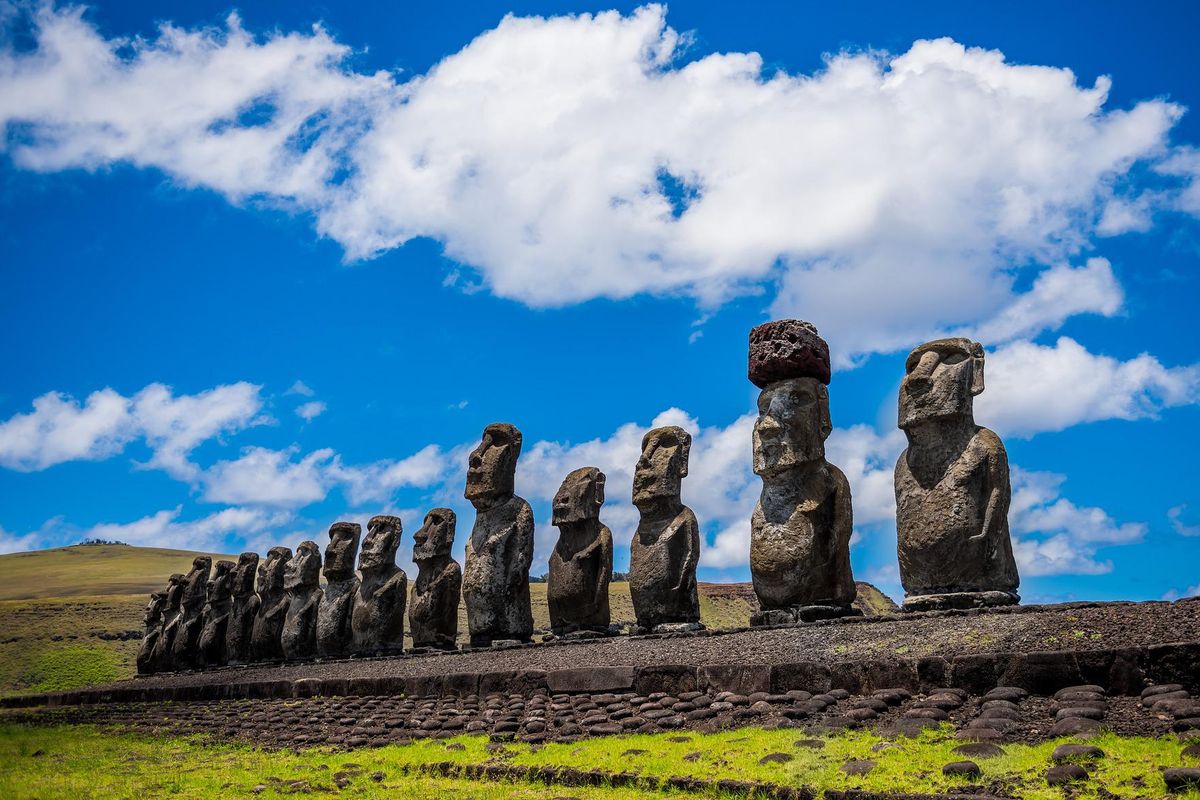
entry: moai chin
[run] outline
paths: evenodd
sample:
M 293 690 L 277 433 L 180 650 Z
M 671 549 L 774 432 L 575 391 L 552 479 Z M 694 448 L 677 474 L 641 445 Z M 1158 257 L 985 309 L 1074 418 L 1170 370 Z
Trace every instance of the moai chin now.
M 293 556 L 290 548 L 279 546 L 270 548 L 265 559 L 259 562 L 257 577 L 257 607 L 251 631 L 250 656 L 251 661 L 265 661 L 282 659 L 284 655 L 282 647 L 282 634 L 289 603 L 284 587 L 286 569 Z
M 167 592 L 153 592 L 144 612 L 143 620 L 144 634 L 136 659 L 137 674 L 149 674 L 155 672 L 155 665 L 153 661 L 154 648 L 163 630 L 163 616 L 166 606 Z
M 321 554 L 317 543 L 307 540 L 301 543 L 292 557 L 287 563 L 284 572 L 284 588 L 287 600 L 287 607 L 281 634 L 281 647 L 284 658 L 291 659 L 311 658 L 316 655 L 318 609 L 323 595 L 319 584 L 321 568 Z
M 997 434 L 973 422 L 973 397 L 984 391 L 984 352 L 981 344 L 961 337 L 929 341 L 915 348 L 907 357 L 899 398 L 899 427 L 905 432 L 910 446 L 899 457 L 895 471 L 898 550 L 901 582 L 906 594 L 903 611 L 1007 605 L 1018 603 L 1019 578 L 1012 550 L 1007 517 L 1010 500 L 1009 468 L 1005 449 Z
M 162 629 L 154 645 L 151 656 L 152 671 L 168 671 L 173 669 L 173 641 L 181 620 L 181 603 L 184 575 L 177 573 L 169 577 L 162 617 Z
M 749 377 L 761 390 L 758 400 L 758 416 L 753 433 L 753 468 L 764 484 L 751 519 L 750 569 L 760 611 L 751 616 L 751 625 L 784 624 L 857 614 L 851 605 L 857 594 L 850 565 L 849 542 L 853 529 L 850 487 L 844 473 L 826 460 L 824 443 L 832 430 L 827 385 L 831 375 L 828 346 L 810 323 L 798 320 L 780 320 L 755 327 L 750 334 Z
M 476 518 L 466 550 L 463 587 L 472 647 L 482 647 L 501 642 L 528 642 L 532 639 L 533 623 L 528 580 L 534 545 L 534 519 L 529 503 L 514 494 L 515 471 L 522 444 L 521 432 L 512 424 L 496 423 L 485 427 L 481 442 L 470 455 L 465 494 L 476 510 Z
M 226 662 L 230 664 L 244 663 L 250 660 L 250 649 L 253 625 L 259 606 L 259 599 L 255 591 L 255 579 L 260 557 L 254 552 L 242 552 L 233 573 L 231 585 L 232 599 L 231 614 L 226 634 L 225 649 Z
M 359 559 L 360 582 L 354 595 L 351 616 L 352 639 L 351 650 L 356 653 L 369 653 L 387 650 L 399 651 L 403 648 L 404 622 L 408 581 L 405 572 L 396 565 L 395 560 L 402 533 L 402 524 L 399 517 L 380 515 L 369 520 Z
M 450 556 L 456 529 L 456 516 L 453 510 L 446 508 L 435 508 L 426 515 L 423 526 L 414 534 L 413 559 L 418 569 L 408 613 L 410 632 L 415 648 L 455 649 L 458 626 L 458 612 L 462 581 L 461 566 Z
M 612 571 L 613 547 L 611 531 L 598 518 L 604 500 L 605 474 L 595 467 L 585 467 L 573 471 L 564 480 L 553 501 L 553 523 L 561 533 L 549 559 L 547 594 L 551 630 L 557 636 L 583 638 L 589 634 L 608 633 L 610 621 L 609 587 Z
M 632 499 L 640 514 L 637 530 L 631 543 L 629 582 L 639 632 L 665 632 L 701 629 L 696 575 L 700 546 L 699 529 L 695 514 L 681 502 L 681 480 L 687 475 L 691 435 L 676 425 L 650 430 L 642 439 L 642 452 L 635 468 Z
M 198 661 L 201 666 L 219 666 L 226 662 L 225 644 L 232 610 L 232 593 L 233 571 L 236 565 L 233 561 L 221 560 L 216 563 L 212 577 L 208 585 L 206 602 L 203 613 L 203 625 L 198 647 Z
M 199 640 L 203 625 L 203 612 L 207 597 L 207 589 L 212 561 L 208 556 L 202 556 L 194 558 L 192 568 L 183 580 L 180 601 L 181 608 L 179 623 L 172 642 L 172 660 L 175 669 L 193 668 L 199 664 Z
M 355 594 L 360 586 L 355 571 L 355 563 L 361 536 L 361 526 L 356 523 L 336 522 L 329 528 L 329 543 L 326 548 L 323 571 L 326 581 L 322 598 L 319 605 L 317 624 L 317 653 L 322 656 L 341 656 L 348 652 L 352 640 L 351 617 Z

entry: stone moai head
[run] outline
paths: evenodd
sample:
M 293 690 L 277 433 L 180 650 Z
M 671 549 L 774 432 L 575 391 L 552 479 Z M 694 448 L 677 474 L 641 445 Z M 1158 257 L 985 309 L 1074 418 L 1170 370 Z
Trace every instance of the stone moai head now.
M 371 518 L 368 523 L 366 536 L 363 542 L 358 566 L 364 573 L 395 567 L 395 560 L 402 533 L 401 519 L 395 516 L 379 515 Z
M 825 455 L 824 442 L 832 431 L 828 391 L 825 385 L 815 378 L 803 377 L 775 382 L 761 392 L 758 401 L 758 415 L 753 432 L 753 469 L 756 474 L 764 477 L 781 473 L 804 463 L 823 460 Z
M 253 594 L 255 590 L 255 577 L 259 562 L 259 554 L 252 552 L 242 552 L 239 557 L 232 581 L 232 595 L 236 597 L 247 597 Z
M 336 522 L 329 529 L 329 542 L 325 551 L 323 572 L 327 580 L 343 580 L 351 577 L 354 572 L 356 558 L 361 536 L 361 527 L 358 523 Z
M 503 502 L 513 495 L 517 460 L 520 454 L 522 442 L 521 432 L 513 425 L 506 423 L 492 423 L 485 428 L 481 442 L 470 454 L 465 496 L 477 510 L 488 509 Z
M 163 615 L 167 605 L 167 592 L 156 592 L 151 594 L 150 599 L 144 612 L 143 621 L 143 625 L 147 628 L 151 628 L 158 625 L 162 620 Z
M 318 545 L 307 539 L 300 544 L 291 559 L 287 561 L 284 571 L 284 590 L 291 591 L 318 588 L 321 574 L 321 554 Z
M 259 563 L 257 579 L 257 587 L 260 594 L 267 596 L 280 593 L 284 587 L 284 575 L 286 568 L 292 557 L 292 552 L 290 548 L 279 546 L 269 549 L 266 559 Z
M 591 519 L 597 519 L 605 498 L 604 492 L 606 479 L 605 474 L 595 467 L 585 467 L 572 471 L 563 481 L 553 500 L 552 511 L 552 524 L 557 526 L 582 522 Z
M 166 592 L 166 603 L 165 612 L 176 612 L 180 608 L 182 599 L 184 575 L 177 573 L 171 575 L 168 580 L 168 586 Z
M 423 525 L 414 535 L 413 557 L 414 563 L 449 556 L 453 545 L 456 528 L 456 513 L 448 508 L 435 508 L 426 515 Z
M 981 344 L 965 338 L 949 338 L 927 342 L 914 349 L 906 359 L 906 373 L 900 388 L 898 425 L 901 429 L 930 420 L 959 417 L 969 420 L 973 418 L 973 397 L 984 391 L 984 352 Z
M 233 572 L 236 566 L 233 561 L 222 560 L 217 562 L 211 579 L 208 586 L 208 602 L 215 604 L 229 601 L 232 596 Z
M 207 598 L 207 588 L 212 562 L 211 558 L 206 556 L 199 556 L 194 559 L 192 569 L 184 579 L 181 600 L 181 605 L 185 608 L 197 608 L 203 605 Z
M 688 473 L 688 462 L 692 436 L 682 428 L 675 426 L 667 426 L 650 430 L 643 438 L 641 455 L 636 465 L 633 483 L 633 501 L 635 505 L 665 497 L 680 497 L 682 480 Z

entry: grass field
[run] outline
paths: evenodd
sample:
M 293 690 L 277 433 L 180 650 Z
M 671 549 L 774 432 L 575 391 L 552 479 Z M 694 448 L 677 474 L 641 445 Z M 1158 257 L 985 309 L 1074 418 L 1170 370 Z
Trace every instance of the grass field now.
M 804 736 L 797 731 L 748 728 L 713 734 L 616 736 L 539 747 L 514 744 L 488 750 L 486 737 L 468 736 L 348 752 L 319 749 L 273 752 L 197 739 L 151 738 L 87 727 L 31 728 L 0 724 L 0 797 L 25 798 L 268 797 L 347 792 L 361 798 L 449 796 L 463 798 L 560 798 L 615 800 L 648 796 L 643 790 L 551 786 L 522 782 L 489 783 L 405 774 L 403 767 L 449 761 L 466 764 L 497 763 L 521 766 L 552 766 L 666 777 L 751 780 L 824 789 L 853 789 L 899 792 L 938 792 L 965 788 L 971 782 L 942 775 L 942 764 L 963 759 L 951 751 L 958 743 L 948 729 L 925 732 L 919 739 L 889 741 L 862 730 L 822 738 L 820 749 L 796 745 Z M 1164 795 L 1160 766 L 1183 766 L 1182 744 L 1173 738 L 1124 738 L 1108 735 L 1090 740 L 1106 753 L 1087 782 L 1069 790 L 1075 800 L 1151 797 Z M 978 760 L 984 775 L 973 783 L 1031 800 L 1062 800 L 1064 792 L 1047 786 L 1043 777 L 1056 741 L 1035 745 L 1007 745 L 1005 756 Z M 851 761 L 874 761 L 876 766 L 868 775 L 849 776 L 839 768 Z M 767 754 L 783 754 L 789 761 L 760 763 Z M 1174 796 L 1200 800 L 1200 792 Z M 692 796 L 676 792 L 656 792 L 662 796 Z

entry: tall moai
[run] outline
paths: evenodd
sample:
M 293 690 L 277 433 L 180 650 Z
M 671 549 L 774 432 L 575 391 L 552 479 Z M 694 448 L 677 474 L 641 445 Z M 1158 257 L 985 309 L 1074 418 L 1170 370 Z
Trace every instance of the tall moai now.
M 259 563 L 257 577 L 257 607 L 251 631 L 250 660 L 255 661 L 279 660 L 285 656 L 282 647 L 282 633 L 290 601 L 285 590 L 285 572 L 293 556 L 290 548 L 278 546 L 270 548 L 265 559 Z
M 995 433 L 974 423 L 972 398 L 984 391 L 984 351 L 981 344 L 961 337 L 929 341 L 915 348 L 907 357 L 899 397 L 898 423 L 910 443 L 897 462 L 895 472 L 898 551 L 901 582 L 907 594 L 902 609 L 909 611 L 1006 605 L 1018 603 L 1019 576 L 1013 554 L 1007 517 L 1010 500 L 1009 464 L 1003 443 Z
M 325 551 L 323 570 L 326 581 L 317 616 L 317 653 L 323 657 L 340 656 L 348 652 L 352 640 L 351 613 L 359 582 L 355 572 L 355 563 L 361 536 L 361 526 L 356 523 L 336 522 L 329 528 L 329 542 Z
M 633 502 L 639 511 L 639 523 L 631 544 L 629 583 L 639 633 L 701 630 L 696 573 L 700 548 L 699 526 L 694 513 L 681 500 L 682 479 L 687 475 L 692 435 L 680 427 L 668 426 L 651 430 L 643 438 L 641 455 L 636 465 L 633 482 Z
M 180 601 L 181 608 L 179 622 L 172 643 L 172 661 L 175 669 L 193 668 L 199 664 L 199 640 L 203 625 L 203 611 L 207 598 L 207 590 L 212 562 L 211 557 L 199 556 L 194 559 L 192 568 L 183 580 Z
M 155 672 L 155 666 L 153 660 L 154 648 L 163 631 L 164 623 L 163 617 L 166 606 L 167 592 L 153 592 L 143 614 L 144 635 L 136 659 L 137 674 L 149 674 Z
M 810 323 L 798 320 L 779 320 L 754 327 L 749 336 L 749 380 L 759 387 L 758 416 L 753 433 L 753 468 L 764 484 L 751 519 L 750 569 L 760 611 L 751 616 L 751 625 L 784 624 L 858 614 L 852 605 L 857 592 L 851 569 L 849 543 L 853 531 L 851 491 L 844 473 L 826 460 L 824 444 L 832 429 L 827 386 L 831 377 L 828 345 Z
M 533 623 L 529 589 L 529 574 L 534 548 L 534 517 L 529 504 L 514 493 L 515 473 L 522 442 L 521 432 L 510 423 L 494 423 L 485 428 L 481 442 L 470 455 L 465 494 L 476 510 L 476 519 L 466 549 L 463 587 L 472 647 L 483 647 L 499 642 L 528 642 L 532 639 Z
M 300 544 L 284 570 L 284 588 L 287 600 L 287 607 L 281 634 L 281 645 L 283 656 L 288 659 L 312 658 L 317 652 L 317 631 L 318 611 L 322 598 L 320 585 L 321 553 L 316 543 L 306 539 Z
M 235 565 L 233 561 L 220 560 L 215 565 L 212 577 L 208 585 L 206 602 L 203 613 L 203 624 L 198 644 L 198 662 L 200 666 L 218 666 L 226 663 L 226 638 L 232 611 L 232 585 Z
M 611 530 L 598 519 L 604 500 L 605 474 L 595 467 L 584 467 L 570 472 L 553 499 L 552 522 L 561 532 L 549 559 L 547 594 L 551 630 L 555 635 L 581 638 L 589 634 L 607 633 L 610 622 L 609 584 L 612 575 L 613 545 Z
M 162 617 L 162 629 L 154 645 L 151 657 L 152 671 L 167 671 L 173 669 L 173 640 L 181 619 L 181 603 L 184 575 L 177 572 L 169 577 Z
M 418 574 L 415 581 L 408 613 L 410 633 L 415 648 L 432 648 L 450 650 L 455 649 L 458 626 L 458 612 L 462 582 L 462 571 L 459 564 L 450 556 L 457 528 L 455 511 L 448 508 L 435 508 L 426 515 L 423 525 L 414 535 L 413 560 L 418 565 Z
M 254 621 L 259 607 L 259 599 L 255 591 L 255 579 L 259 561 L 258 553 L 244 552 L 240 554 L 233 574 L 231 588 L 232 597 L 230 618 L 226 633 L 225 650 L 226 662 L 230 664 L 245 663 L 251 659 L 251 640 Z
M 351 616 L 352 639 L 350 650 L 356 653 L 369 653 L 387 650 L 397 651 L 403 648 L 404 622 L 408 589 L 407 575 L 396 563 L 396 556 L 402 533 L 402 522 L 397 516 L 379 515 L 369 520 L 359 559 L 360 581 L 353 596 Z

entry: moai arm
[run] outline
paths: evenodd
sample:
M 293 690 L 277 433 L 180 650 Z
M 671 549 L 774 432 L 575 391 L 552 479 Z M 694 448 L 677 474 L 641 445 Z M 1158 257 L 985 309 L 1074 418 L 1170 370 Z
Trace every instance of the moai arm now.
M 838 596 L 832 599 L 849 605 L 857 596 L 857 588 L 853 578 L 849 555 L 849 543 L 853 533 L 853 517 L 850 485 L 844 474 L 835 466 L 829 464 L 829 469 L 834 481 L 834 516 L 832 528 L 835 564 L 839 578 L 836 590 Z
M 515 518 L 514 529 L 509 539 L 512 549 L 510 553 L 512 567 L 509 572 L 510 585 L 517 586 L 528 581 L 533 556 L 534 534 L 534 520 L 532 511 L 529 505 L 522 500 L 520 508 Z
M 695 571 L 699 561 L 699 536 L 698 523 L 694 514 L 686 505 L 677 519 L 679 523 L 672 535 L 683 537 L 684 545 L 684 558 L 679 574 L 679 581 L 672 591 L 679 592 L 684 591 L 690 578 L 694 580 Z
M 1006 524 L 1011 491 L 1010 487 L 1009 466 L 1005 449 L 1001 440 L 996 434 L 985 428 L 980 428 L 978 435 L 979 439 L 985 450 L 985 461 L 987 502 L 981 532 L 970 538 L 975 539 L 1004 536 L 1007 540 L 1008 534 Z
M 462 570 L 456 562 L 451 561 L 438 577 L 435 583 L 436 589 L 434 595 L 438 604 L 435 619 L 452 621 L 455 634 L 457 630 L 459 607 L 461 600 Z
M 607 595 L 611 578 L 613 558 L 613 542 L 611 532 L 607 526 L 601 525 L 599 535 L 594 545 L 587 548 L 591 550 L 595 547 L 598 551 L 597 556 L 600 560 L 599 577 L 595 586 L 596 591 L 593 601 L 593 608 L 599 608 L 608 601 Z

